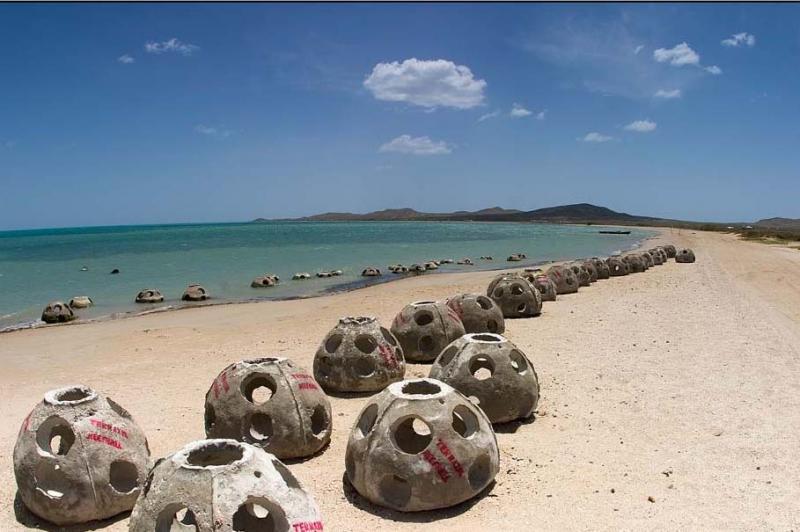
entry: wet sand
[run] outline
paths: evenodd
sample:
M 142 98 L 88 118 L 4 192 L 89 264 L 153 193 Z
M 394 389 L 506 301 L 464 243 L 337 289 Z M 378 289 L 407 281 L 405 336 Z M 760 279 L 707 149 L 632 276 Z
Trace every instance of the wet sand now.
M 448 510 L 415 514 L 396 513 L 369 505 L 342 482 L 347 436 L 365 398 L 332 398 L 334 429 L 331 445 L 320 455 L 288 466 L 317 498 L 328 530 L 645 529 L 796 529 L 800 523 L 800 363 L 800 251 L 741 241 L 730 235 L 668 230 L 661 239 L 696 249 L 697 264 L 669 263 L 640 274 L 602 281 L 546 305 L 540 318 L 508 321 L 506 335 L 529 355 L 539 375 L 542 395 L 535 422 L 497 429 L 502 467 L 494 485 L 478 498 Z M 19 331 L 0 336 L 2 427 L 0 431 L 0 531 L 45 525 L 14 504 L 16 489 L 10 457 L 20 423 L 47 389 L 82 382 L 113 397 L 133 414 L 148 436 L 154 458 L 168 454 L 189 441 L 203 437 L 203 399 L 212 379 L 229 363 L 244 358 L 269 355 L 287 356 L 310 369 L 318 343 L 341 315 L 376 315 L 387 326 L 403 305 L 414 300 L 441 298 L 460 292 L 483 292 L 494 271 L 422 276 L 312 299 L 213 306 L 82 325 Z M 90 524 L 90 528 L 127 531 L 127 515 L 110 522 Z M 410 364 L 407 376 L 426 376 L 429 366 Z

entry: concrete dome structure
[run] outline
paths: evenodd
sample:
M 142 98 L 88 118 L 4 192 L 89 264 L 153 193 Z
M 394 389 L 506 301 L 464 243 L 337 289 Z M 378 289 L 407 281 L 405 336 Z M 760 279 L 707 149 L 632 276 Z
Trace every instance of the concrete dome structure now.
M 491 483 L 499 469 L 499 452 L 494 431 L 484 413 L 461 394 L 445 383 L 431 379 L 415 379 L 395 383 L 368 402 L 361 412 L 350 434 L 345 459 L 346 477 L 361 495 L 375 504 L 406 512 L 431 510 L 456 505 L 477 495 Z
M 19 494 L 26 507 L 34 514 L 57 525 L 63 526 L 108 518 L 131 509 L 138 496 L 148 468 L 149 451 L 144 433 L 126 410 L 109 398 L 83 385 L 75 385 L 46 392 L 42 402 L 38 403 L 22 424 L 13 453 L 14 468 Z
M 540 294 L 543 302 L 550 301 L 556 301 L 557 297 L 557 287 L 554 281 L 546 274 L 541 271 L 537 273 L 527 274 L 526 277 L 536 287 Z
M 76 317 L 71 308 L 66 304 L 61 301 L 53 301 L 46 306 L 41 315 L 41 320 L 49 324 L 69 322 L 77 318 Z
M 504 317 L 501 310 L 491 298 L 480 294 L 460 294 L 447 299 L 446 303 L 461 319 L 466 333 L 488 332 L 502 334 L 505 329 Z
M 73 309 L 80 309 L 87 308 L 93 305 L 93 301 L 90 297 L 86 296 L 76 296 L 71 298 L 69 302 L 69 307 Z
M 266 288 L 275 286 L 278 282 L 275 276 L 271 275 L 263 275 L 255 278 L 251 283 L 251 287 L 256 288 Z
M 677 254 L 677 250 L 675 246 L 671 244 L 667 244 L 663 246 L 668 258 L 675 258 L 676 254 Z
M 500 308 L 505 318 L 521 318 L 538 316 L 541 312 L 542 306 L 541 294 L 526 278 L 519 274 L 513 273 L 511 274 L 500 274 L 493 279 L 487 289 L 487 296 L 493 299 Z
M 210 298 L 210 296 L 206 289 L 202 286 L 198 284 L 190 284 L 186 289 L 183 294 L 181 299 L 184 301 L 204 301 Z
M 593 264 L 597 272 L 597 280 L 604 280 L 609 279 L 610 275 L 608 264 L 603 260 L 597 257 L 592 257 L 594 258 L 589 259 Z
M 622 257 L 622 260 L 625 261 L 629 268 L 629 273 L 640 273 L 645 271 L 646 267 L 644 259 L 638 254 L 629 254 Z
M 159 290 L 150 288 L 139 291 L 135 299 L 135 303 L 159 303 L 164 301 L 164 297 Z
M 579 286 L 583 287 L 590 286 L 591 282 L 591 277 L 590 273 L 583 263 L 579 262 L 573 262 L 566 265 L 566 267 L 570 269 L 578 280 Z
M 539 397 L 539 388 L 538 377 L 530 361 L 521 350 L 501 335 L 485 333 L 464 335 L 444 349 L 431 368 L 429 377 L 443 381 L 465 395 L 474 399 L 492 423 L 503 423 L 530 417 L 536 408 Z
M 606 260 L 609 270 L 610 277 L 614 277 L 627 275 L 630 273 L 629 269 L 629 265 L 620 257 L 610 257 Z
M 257 532 L 301 532 L 322 531 L 324 527 L 321 515 L 315 501 L 283 463 L 270 454 L 257 447 L 229 439 L 213 439 L 193 442 L 171 455 L 158 461 L 148 475 L 147 481 L 131 515 L 129 532 L 193 531 L 204 532 L 234 531 Z
M 328 399 L 312 376 L 286 358 L 260 358 L 237 362 L 226 367 L 213 382 L 205 397 L 205 428 L 207 437 L 236 439 L 262 448 L 280 458 L 298 458 L 313 455 L 329 444 L 332 428 L 331 406 Z
M 314 378 L 327 392 L 370 392 L 382 390 L 389 384 L 403 379 L 405 372 L 405 362 L 403 352 L 397 339 L 373 317 L 360 316 L 341 318 L 338 323 L 324 338 L 316 353 L 313 365 Z
M 675 258 L 675 262 L 680 263 L 694 263 L 696 259 L 693 250 L 689 249 L 682 249 L 677 252 Z
M 374 277 L 381 276 L 381 272 L 378 268 L 372 267 L 367 267 L 362 271 L 361 275 L 365 277 Z
M 546 273 L 553 281 L 556 286 L 556 290 L 558 295 L 574 293 L 578 292 L 580 284 L 576 275 L 570 268 L 562 265 L 556 265 L 549 268 Z
M 420 362 L 432 362 L 446 345 L 466 333 L 464 327 L 459 316 L 443 302 L 421 301 L 406 305 L 394 318 L 391 328 L 391 332 L 399 341 L 407 361 Z

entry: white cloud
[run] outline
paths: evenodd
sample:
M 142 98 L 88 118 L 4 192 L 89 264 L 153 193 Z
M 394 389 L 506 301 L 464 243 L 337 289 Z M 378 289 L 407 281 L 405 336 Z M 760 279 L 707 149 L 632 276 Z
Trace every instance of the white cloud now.
M 660 89 L 655 92 L 653 96 L 656 98 L 669 99 L 674 99 L 682 97 L 682 91 L 679 89 Z
M 148 41 L 145 45 L 145 51 L 149 53 L 159 54 L 168 53 L 178 53 L 182 55 L 190 55 L 195 51 L 199 50 L 199 46 L 192 44 L 182 42 L 176 38 L 173 38 L 166 41 L 160 42 Z
M 546 118 L 547 110 L 548 109 L 545 109 L 536 114 L 536 119 L 539 120 L 544 120 Z
M 450 107 L 460 109 L 467 109 L 475 107 L 483 103 L 484 93 L 487 83 L 483 80 L 474 78 L 470 68 L 445 60 L 420 60 L 413 58 L 401 62 L 377 63 L 363 84 L 378 100 L 402 102 L 424 107 Z
M 656 123 L 647 119 L 643 120 L 637 120 L 623 127 L 625 130 L 630 131 L 645 133 L 654 131 L 657 127 Z
M 492 112 L 484 114 L 479 117 L 477 121 L 482 122 L 489 119 L 494 118 L 500 115 L 500 112 L 501 111 L 497 110 Z
M 685 41 L 669 49 L 661 48 L 654 50 L 653 57 L 657 62 L 667 62 L 671 65 L 675 66 L 694 65 L 699 65 L 700 57 Z
M 712 74 L 713 75 L 721 75 L 722 73 L 722 69 L 715 65 L 711 65 L 713 66 L 704 67 L 704 70 Z
M 127 54 L 125 54 L 117 58 L 117 61 L 123 64 L 130 64 L 135 62 L 135 58 Z
M 589 132 L 584 137 L 577 139 L 586 142 L 597 143 L 601 143 L 613 140 L 613 137 L 604 135 L 600 133 L 596 132 Z
M 644 45 L 638 45 L 634 50 L 634 54 L 637 55 L 644 49 Z
M 452 150 L 450 146 L 444 141 L 435 141 L 426 136 L 416 137 L 412 137 L 405 133 L 382 145 L 379 150 L 381 152 L 391 152 L 418 155 L 438 155 L 449 154 Z
M 221 129 L 217 127 L 209 126 L 202 124 L 198 124 L 194 129 L 195 132 L 201 134 L 221 138 L 226 138 L 230 137 L 233 133 L 232 131 L 225 129 Z
M 514 103 L 511 110 L 508 115 L 514 118 L 520 118 L 527 117 L 533 113 L 519 104 Z
M 729 38 L 722 40 L 721 43 L 723 46 L 730 47 L 738 47 L 744 45 L 751 47 L 755 46 L 756 42 L 755 36 L 746 32 L 742 32 L 740 33 L 734 34 Z

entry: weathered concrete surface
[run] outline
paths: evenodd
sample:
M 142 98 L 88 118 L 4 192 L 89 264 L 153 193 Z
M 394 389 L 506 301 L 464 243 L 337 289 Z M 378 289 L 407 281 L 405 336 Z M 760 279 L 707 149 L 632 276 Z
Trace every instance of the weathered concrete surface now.
M 403 352 L 398 341 L 391 332 L 382 326 L 375 317 L 358 316 L 341 318 L 336 326 L 325 336 L 316 353 L 313 366 L 314 376 L 318 382 L 326 391 L 345 392 L 361 392 L 380 391 L 389 384 L 403 379 L 405 372 L 405 362 Z
M 278 284 L 278 278 L 274 275 L 267 274 L 260 276 L 256 277 L 251 283 L 251 287 L 256 288 L 265 288 L 272 287 Z
M 137 502 L 130 519 L 130 532 L 189 532 L 245 531 L 250 532 L 279 532 L 323 531 L 322 517 L 315 501 L 283 463 L 270 454 L 257 447 L 229 439 L 213 439 L 193 442 L 171 455 L 158 461 L 149 474 L 141 496 Z
M 517 273 L 500 274 L 493 279 L 487 288 L 487 296 L 491 297 L 500 308 L 505 318 L 522 318 L 538 316 L 541 312 L 542 306 L 542 298 L 538 290 L 528 279 Z
M 443 381 L 477 403 L 492 423 L 503 423 L 530 417 L 537 407 L 539 396 L 539 388 L 538 377 L 532 364 L 523 352 L 503 336 L 495 334 L 482 333 L 464 335 L 444 349 L 431 368 L 429 377 Z
M 502 334 L 505 329 L 505 321 L 501 310 L 491 298 L 480 294 L 460 294 L 447 299 L 446 304 L 460 317 L 466 333 L 488 332 Z
M 464 326 L 458 315 L 442 301 L 421 301 L 408 304 L 395 316 L 391 328 L 391 333 L 400 341 L 406 360 L 417 362 L 432 362 L 446 345 L 465 334 Z
M 202 301 L 206 300 L 210 298 L 210 296 L 205 288 L 200 285 L 196 284 L 192 284 L 187 287 L 182 296 L 182 300 L 187 301 Z
M 557 297 L 557 288 L 555 282 L 541 270 L 537 270 L 534 272 L 524 272 L 522 275 L 537 288 L 541 296 L 542 301 L 555 301 Z M 502 331 L 496 331 L 496 332 L 502 334 Z
M 571 269 L 574 274 L 578 280 L 579 286 L 586 287 L 591 285 L 591 275 L 585 265 L 581 262 L 573 262 L 566 265 L 567 268 Z
M 229 438 L 243 441 L 262 448 L 280 458 L 295 458 L 313 455 L 329 444 L 332 430 L 332 419 L 330 402 L 317 383 L 309 373 L 287 358 L 260 358 L 237 362 L 226 367 L 213 382 L 205 397 L 205 426 L 207 438 Z
M 606 260 L 606 264 L 608 265 L 610 276 L 613 277 L 628 275 L 630 272 L 630 268 L 627 262 L 620 257 L 610 257 Z
M 37 516 L 58 525 L 76 524 L 110 517 L 131 509 L 138 496 L 148 468 L 149 450 L 144 434 L 128 412 L 110 399 L 81 384 L 47 392 L 44 398 L 23 421 L 14 450 L 14 468 L 19 494 L 26 507 Z
M 348 480 L 362 496 L 375 504 L 407 512 L 449 507 L 474 497 L 490 484 L 499 470 L 499 452 L 494 432 L 485 414 L 465 397 L 447 384 L 431 379 L 415 379 L 395 383 L 368 402 L 361 412 L 351 432 L 346 451 L 345 467 Z
M 71 298 L 69 302 L 69 307 L 73 309 L 80 309 L 87 308 L 93 305 L 93 301 L 90 297 L 86 296 L 76 296 Z
M 557 265 L 549 268 L 546 273 L 553 280 L 556 285 L 557 295 L 566 294 L 578 292 L 580 284 L 578 279 L 574 272 L 568 267 L 561 265 Z
M 677 251 L 675 258 L 675 262 L 680 263 L 691 263 L 695 262 L 695 255 L 692 249 L 685 248 Z
M 608 264 L 602 259 L 597 257 L 592 257 L 590 260 L 594 265 L 597 272 L 597 278 L 601 280 L 610 279 L 610 273 Z
M 629 268 L 629 273 L 640 273 L 645 271 L 646 267 L 645 262 L 643 258 L 640 254 L 628 254 L 623 256 L 622 260 L 625 261 Z
M 46 306 L 41 316 L 41 320 L 47 323 L 59 323 L 71 321 L 76 318 L 71 308 L 66 304 L 61 301 L 53 301 Z
M 668 258 L 675 258 L 677 251 L 676 247 L 672 244 L 666 244 L 662 247 L 665 249 Z
M 158 303 L 164 301 L 164 297 L 160 291 L 156 289 L 148 288 L 140 291 L 137 295 L 135 299 L 135 303 Z
M 367 277 L 374 277 L 379 276 L 381 275 L 381 271 L 377 268 L 373 267 L 368 267 L 363 270 L 361 275 Z
M 583 266 L 589 273 L 590 279 L 590 283 L 593 283 L 597 281 L 599 277 L 599 274 L 597 270 L 593 261 L 591 260 L 580 261 Z

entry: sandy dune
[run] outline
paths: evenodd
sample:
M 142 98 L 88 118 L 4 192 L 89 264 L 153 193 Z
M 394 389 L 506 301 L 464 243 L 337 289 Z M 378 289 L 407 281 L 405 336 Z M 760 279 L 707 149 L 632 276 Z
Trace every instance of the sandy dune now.
M 343 485 L 344 451 L 349 431 L 365 399 L 332 398 L 335 425 L 332 443 L 322 455 L 288 466 L 315 495 L 330 531 L 382 530 L 793 529 L 800 527 L 800 423 L 800 252 L 737 240 L 730 235 L 668 231 L 663 240 L 695 248 L 697 264 L 667 264 L 636 275 L 604 281 L 548 304 L 540 318 L 508 321 L 506 335 L 529 355 L 540 377 L 542 392 L 538 415 L 532 423 L 497 429 L 502 463 L 495 485 L 482 497 L 446 511 L 409 515 L 372 507 Z M 0 334 L 2 428 L 0 432 L 0 531 L 43 525 L 13 503 L 16 490 L 10 456 L 21 421 L 46 390 L 79 381 L 107 393 L 133 413 L 147 434 L 155 457 L 167 454 L 188 441 L 203 437 L 203 397 L 213 378 L 227 363 L 247 357 L 283 354 L 310 368 L 319 341 L 341 315 L 375 314 L 387 325 L 404 303 L 467 291 L 482 292 L 493 272 L 425 276 L 318 299 L 209 307 L 101 323 Z M 127 515 L 115 521 L 92 525 L 110 530 L 127 530 Z M 427 376 L 428 366 L 410 365 L 409 376 Z

